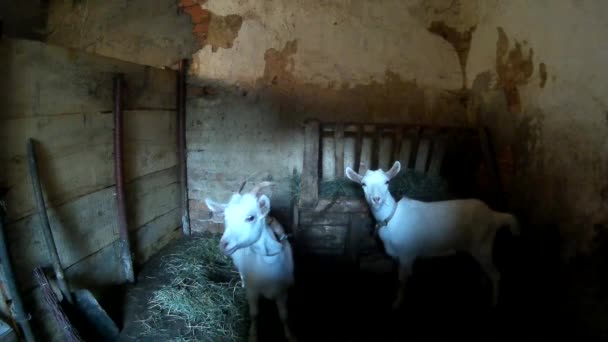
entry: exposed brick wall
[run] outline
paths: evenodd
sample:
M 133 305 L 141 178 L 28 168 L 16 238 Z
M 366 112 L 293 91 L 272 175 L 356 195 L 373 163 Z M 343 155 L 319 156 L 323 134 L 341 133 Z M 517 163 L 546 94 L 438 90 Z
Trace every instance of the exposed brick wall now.
M 201 5 L 207 1 L 205 0 L 180 0 L 178 5 L 180 9 L 186 13 L 191 17 L 191 21 L 193 25 L 193 34 L 197 37 L 202 47 L 206 43 L 208 35 L 210 22 L 211 22 L 211 13 L 207 10 L 202 8 Z

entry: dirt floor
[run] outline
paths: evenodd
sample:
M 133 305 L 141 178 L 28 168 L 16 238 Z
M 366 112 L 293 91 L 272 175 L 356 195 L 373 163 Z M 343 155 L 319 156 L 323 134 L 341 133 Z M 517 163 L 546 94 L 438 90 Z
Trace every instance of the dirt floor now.
M 496 249 L 504 255 L 497 258 L 503 270 L 500 304 L 496 310 L 489 307 L 490 292 L 478 267 L 469 256 L 463 255 L 423 260 L 416 263 L 404 307 L 397 312 L 391 311 L 391 304 L 396 288 L 396 271 L 384 273 L 364 273 L 352 266 L 331 258 L 296 255 L 296 285 L 290 294 L 290 319 L 292 327 L 299 341 L 407 341 L 438 338 L 453 340 L 457 337 L 503 339 L 538 336 L 548 337 L 559 332 L 559 313 L 552 306 L 552 290 L 547 286 L 551 281 L 546 267 L 543 272 L 535 267 L 537 263 L 513 260 L 513 250 L 524 251 L 525 245 L 514 246 L 511 241 Z M 138 337 L 144 327 L 138 321 L 146 316 L 146 305 L 151 293 L 161 285 L 170 281 L 160 266 L 160 259 L 183 244 L 183 239 L 174 242 L 149 261 L 139 273 L 137 285 L 127 292 L 125 308 L 122 341 L 167 341 L 183 335 L 187 327 L 174 323 L 169 324 L 149 338 Z M 263 300 L 261 304 L 260 329 L 259 341 L 282 341 L 282 331 L 274 304 Z

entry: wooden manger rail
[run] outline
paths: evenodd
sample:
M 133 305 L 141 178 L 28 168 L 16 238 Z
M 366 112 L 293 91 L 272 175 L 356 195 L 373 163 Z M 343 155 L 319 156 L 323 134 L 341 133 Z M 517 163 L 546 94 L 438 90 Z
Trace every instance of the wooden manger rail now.
M 305 142 L 300 197 L 294 208 L 294 226 L 301 248 L 307 253 L 345 255 L 355 259 L 365 247 L 364 238 L 372 221 L 363 198 L 336 198 L 332 201 L 320 197 L 323 181 L 344 179 L 345 166 L 350 166 L 362 174 L 367 169 L 382 168 L 386 170 L 397 160 L 401 161 L 403 171 L 410 170 L 433 177 L 451 180 L 456 189 L 471 187 L 470 182 L 477 182 L 475 172 L 481 164 L 485 165 L 489 180 L 484 199 L 500 206 L 500 184 L 487 129 L 483 127 L 459 126 L 440 126 L 405 124 L 347 123 L 310 120 L 305 123 Z

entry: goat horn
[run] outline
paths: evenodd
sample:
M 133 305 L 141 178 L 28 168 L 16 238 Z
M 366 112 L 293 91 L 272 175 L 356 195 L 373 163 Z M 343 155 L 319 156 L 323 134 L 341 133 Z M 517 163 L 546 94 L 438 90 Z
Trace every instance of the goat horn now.
M 247 182 L 253 178 L 256 175 L 260 173 L 260 171 L 253 173 L 246 177 L 244 177 L 244 179 L 238 191 L 238 192 L 240 195 L 245 186 Z
M 257 196 L 258 193 L 262 188 L 274 185 L 276 183 L 268 181 L 264 181 L 256 185 L 250 192 L 251 195 Z
M 238 194 L 242 194 L 241 193 L 245 186 L 247 182 L 247 179 L 245 179 L 242 183 L 239 189 L 238 190 Z

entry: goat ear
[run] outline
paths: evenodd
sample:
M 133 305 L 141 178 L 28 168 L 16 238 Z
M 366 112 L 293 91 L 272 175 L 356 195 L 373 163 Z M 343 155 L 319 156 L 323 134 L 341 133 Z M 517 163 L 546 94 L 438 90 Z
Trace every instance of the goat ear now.
M 388 178 L 390 179 L 397 175 L 399 172 L 401 168 L 400 162 L 398 161 L 396 161 L 390 170 L 389 170 L 385 173 Z
M 214 201 L 206 197 L 205 202 L 207 206 L 212 212 L 217 213 L 223 213 L 225 209 L 227 206 L 226 204 L 222 204 Z
M 353 181 L 359 184 L 361 184 L 362 179 L 363 177 L 354 171 L 352 168 L 348 167 L 345 170 L 346 177 Z
M 258 200 L 258 204 L 260 211 L 263 216 L 265 216 L 269 213 L 270 209 L 270 199 L 264 194 L 260 196 Z

